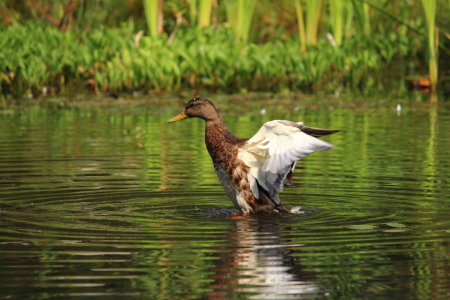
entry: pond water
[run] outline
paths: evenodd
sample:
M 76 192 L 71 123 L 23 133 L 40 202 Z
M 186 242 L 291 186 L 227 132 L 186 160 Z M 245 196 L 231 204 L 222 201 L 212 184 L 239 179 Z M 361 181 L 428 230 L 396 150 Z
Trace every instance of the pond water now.
M 365 110 L 295 107 L 295 102 L 281 109 L 273 103 L 262 116 L 257 103 L 251 110 L 232 106 L 224 109 L 225 121 L 238 136 L 249 137 L 265 122 L 272 119 L 302 120 L 310 126 L 345 130 L 323 139 L 337 146 L 335 150 L 313 153 L 299 165 L 294 176 L 294 183 L 280 195 L 287 206 L 301 206 L 307 213 L 299 216 L 250 217 L 231 221 L 232 205 L 220 186 L 204 145 L 202 120 L 191 119 L 168 125 L 167 120 L 181 110 L 182 105 L 175 100 L 171 105 L 115 106 L 85 106 L 31 105 L 0 110 L 0 297 L 6 299 L 80 297 L 159 299 L 197 298 L 228 299 L 254 298 L 259 299 L 322 298 L 337 299 L 385 298 L 400 299 L 446 299 L 450 297 L 450 111 L 448 107 L 414 109 L 406 105 L 399 115 L 394 108 Z

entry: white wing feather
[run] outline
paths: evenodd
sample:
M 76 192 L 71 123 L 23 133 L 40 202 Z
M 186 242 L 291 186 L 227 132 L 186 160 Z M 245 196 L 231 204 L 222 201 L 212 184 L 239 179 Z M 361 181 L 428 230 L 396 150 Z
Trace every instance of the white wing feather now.
M 259 198 L 258 184 L 268 191 L 273 200 L 278 201 L 278 193 L 282 191 L 284 186 L 284 181 L 289 172 L 293 169 L 295 162 L 318 150 L 326 150 L 334 147 L 330 144 L 322 141 L 303 132 L 297 127 L 288 125 L 291 121 L 275 120 L 264 124 L 254 136 L 246 142 L 247 143 L 239 148 L 239 158 L 251 168 L 248 177 L 252 190 L 256 197 Z

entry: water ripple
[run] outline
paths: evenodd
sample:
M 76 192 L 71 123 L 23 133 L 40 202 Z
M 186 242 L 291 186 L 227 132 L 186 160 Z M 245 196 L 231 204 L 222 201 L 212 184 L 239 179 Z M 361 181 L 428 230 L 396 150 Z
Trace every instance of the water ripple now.
M 116 123 L 100 113 L 98 121 L 78 115 L 75 111 L 60 111 L 59 124 L 43 110 L 30 112 L 31 121 L 24 121 L 19 114 L 0 115 L 2 127 L 0 150 L 0 287 L 5 298 L 25 298 L 30 295 L 48 295 L 58 297 L 219 298 L 373 298 L 394 297 L 413 298 L 419 295 L 434 295 L 438 298 L 448 297 L 448 249 L 450 242 L 450 209 L 448 175 L 450 156 L 449 116 L 428 114 L 426 126 L 416 126 L 424 117 L 423 113 L 389 117 L 381 114 L 361 114 L 318 112 L 293 117 L 311 119 L 329 128 L 344 128 L 344 132 L 326 139 L 337 146 L 336 150 L 313 154 L 298 166 L 293 187 L 287 187 L 280 197 L 287 206 L 301 206 L 302 215 L 250 217 L 238 220 L 229 218 L 236 212 L 220 187 L 203 144 L 203 124 L 194 120 L 188 125 L 176 128 L 165 126 L 165 118 L 117 115 L 123 121 Z M 254 132 L 263 119 L 238 117 L 230 120 L 232 129 L 239 132 Z

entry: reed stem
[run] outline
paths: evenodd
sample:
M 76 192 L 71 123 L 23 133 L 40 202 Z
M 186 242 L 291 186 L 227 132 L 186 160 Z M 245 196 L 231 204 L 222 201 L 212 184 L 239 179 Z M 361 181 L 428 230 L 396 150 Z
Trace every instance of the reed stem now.
M 159 0 L 144 0 L 144 11 L 148 28 L 150 36 L 157 36 L 158 34 L 158 6 Z
M 436 0 L 422 0 L 425 16 L 427 31 L 428 42 L 429 62 L 429 74 L 431 85 L 431 89 L 432 93 L 436 93 L 438 80 L 438 73 L 437 54 L 436 52 L 438 40 L 436 32 L 435 22 L 436 12 Z M 431 97 L 431 102 L 436 102 L 438 97 Z
M 198 26 L 201 27 L 206 27 L 210 25 L 211 23 L 211 15 L 213 0 L 200 0 L 199 10 L 198 15 Z
M 341 45 L 343 37 L 343 22 L 344 16 L 345 0 L 330 0 L 329 5 L 330 3 L 330 13 L 331 25 L 334 37 L 334 41 L 335 40 L 337 45 Z
M 238 39 L 244 42 L 248 42 L 249 36 L 250 28 L 255 8 L 256 4 L 256 0 L 238 0 L 238 10 L 237 35 Z
M 303 14 L 303 10 L 301 2 L 301 0 L 295 0 L 295 4 L 297 17 L 298 29 L 299 35 L 299 39 L 301 52 L 302 54 L 306 53 L 307 50 L 306 45 L 306 41 L 305 28 Z
M 363 13 L 363 33 L 367 36 L 369 36 L 371 31 L 370 14 L 370 7 L 368 3 L 364 2 L 362 5 Z
M 307 5 L 306 8 L 306 37 L 307 43 L 308 43 L 312 45 L 317 45 L 317 38 L 319 22 L 320 18 L 321 8 L 323 0 L 306 0 Z
M 198 22 L 196 22 L 197 10 L 197 0 L 190 0 L 188 1 L 189 7 L 189 19 L 190 25 L 194 25 Z

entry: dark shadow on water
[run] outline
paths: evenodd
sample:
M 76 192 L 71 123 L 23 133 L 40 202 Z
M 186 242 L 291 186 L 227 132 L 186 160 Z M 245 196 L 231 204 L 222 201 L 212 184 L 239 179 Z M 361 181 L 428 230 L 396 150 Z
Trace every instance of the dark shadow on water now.
M 201 207 L 197 207 L 196 205 L 195 210 L 196 216 L 192 216 L 194 217 L 198 217 L 207 219 L 211 219 L 220 218 L 220 219 L 229 217 L 233 215 L 237 215 L 239 212 L 239 210 L 234 208 L 215 207 L 213 208 L 209 207 L 207 208 Z
M 198 217 L 208 219 L 217 219 L 227 218 L 231 219 L 231 217 L 241 215 L 240 210 L 236 208 L 222 207 L 211 207 L 193 206 L 195 207 L 188 206 L 180 209 L 185 215 L 186 213 L 189 215 L 193 213 L 192 217 Z M 319 213 L 319 211 L 311 208 L 302 209 L 299 214 L 284 214 L 280 215 L 276 214 L 270 215 L 256 215 L 247 217 L 245 218 L 260 220 L 262 221 L 271 219 L 276 220 L 280 218 L 298 218 L 315 215 Z

